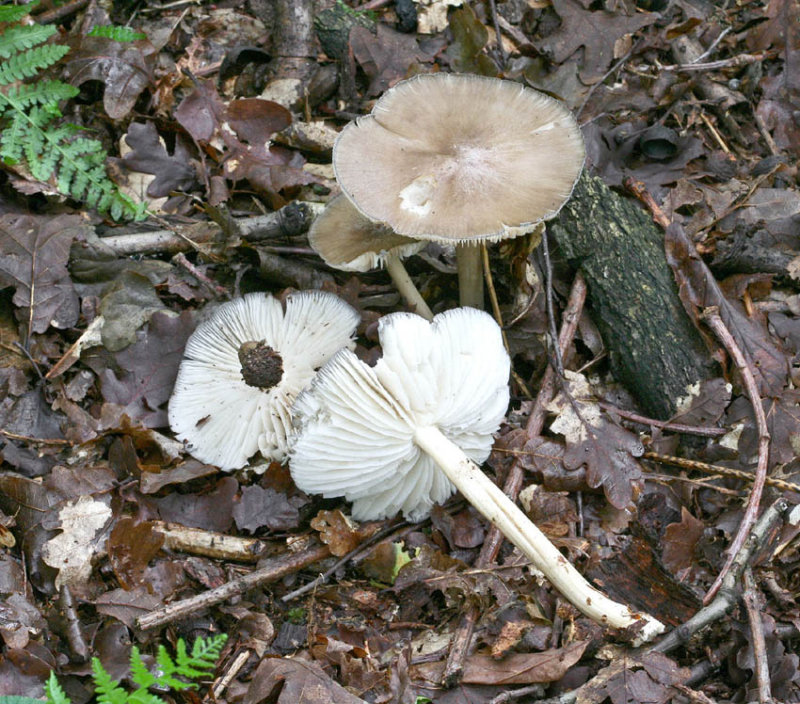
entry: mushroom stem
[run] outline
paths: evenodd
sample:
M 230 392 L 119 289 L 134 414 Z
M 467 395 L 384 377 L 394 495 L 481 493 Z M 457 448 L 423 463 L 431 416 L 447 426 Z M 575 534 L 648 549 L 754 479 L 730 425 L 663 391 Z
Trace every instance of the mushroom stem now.
M 414 442 L 432 458 L 464 496 L 482 515 L 498 527 L 507 539 L 523 552 L 561 594 L 567 600 L 588 617 L 602 625 L 623 629 L 642 623 L 636 644 L 646 642 L 664 630 L 664 625 L 646 613 L 635 612 L 628 606 L 615 602 L 590 584 L 526 516 L 466 455 L 435 426 L 417 428 L 414 435 Z
M 457 244 L 455 248 L 457 261 L 460 306 L 465 307 L 472 307 L 483 311 L 484 305 L 483 272 L 482 267 L 481 244 Z
M 434 318 L 433 313 L 412 281 L 400 258 L 394 255 L 388 255 L 385 259 L 385 267 L 397 289 L 407 303 L 416 313 L 430 321 Z

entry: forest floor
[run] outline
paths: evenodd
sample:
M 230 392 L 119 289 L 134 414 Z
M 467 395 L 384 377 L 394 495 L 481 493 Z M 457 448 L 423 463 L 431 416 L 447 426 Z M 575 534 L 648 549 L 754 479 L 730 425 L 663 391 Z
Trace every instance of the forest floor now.
M 798 392 L 800 241 L 800 11 L 795 0 L 516 0 L 463 4 L 458 0 L 372 0 L 356 12 L 303 2 L 74 2 L 36 6 L 34 20 L 58 25 L 57 41 L 71 49 L 48 73 L 81 88 L 60 111 L 105 144 L 111 176 L 152 213 L 140 223 L 115 223 L 58 194 L 58 183 L 37 181 L 23 162 L 4 165 L 0 180 L 0 695 L 40 696 L 53 669 L 74 704 L 90 701 L 92 656 L 115 678 L 126 678 L 133 645 L 151 665 L 157 646 L 222 633 L 229 635 L 214 679 L 195 691 L 165 695 L 179 701 L 487 704 L 491 702 L 800 702 L 800 463 L 800 396 Z M 359 525 L 348 517 L 349 503 L 301 493 L 285 465 L 253 459 L 251 471 L 225 472 L 191 457 L 169 429 L 167 407 L 187 340 L 207 310 L 248 292 L 323 289 L 343 298 L 360 313 L 356 353 L 367 362 L 378 359 L 377 321 L 404 305 L 385 272 L 345 273 L 326 266 L 307 243 L 308 221 L 337 190 L 330 153 L 337 132 L 401 79 L 435 71 L 475 73 L 513 80 L 561 99 L 575 114 L 586 140 L 587 170 L 627 199 L 641 195 L 659 225 L 679 224 L 695 250 L 671 259 L 683 298 L 719 369 L 678 418 L 651 420 L 615 379 L 575 267 L 551 244 L 548 262 L 528 237 L 488 249 L 493 292 L 512 355 L 511 404 L 484 469 L 501 484 L 517 476 L 523 509 L 587 578 L 614 598 L 659 618 L 674 635 L 635 650 L 628 634 L 603 629 L 565 602 L 509 543 L 481 551 L 490 528 L 459 495 L 418 524 L 396 519 Z M 453 249 L 433 243 L 406 261 L 411 276 L 435 313 L 459 305 Z M 564 420 L 577 406 L 602 434 L 599 456 L 574 459 L 586 449 Z M 556 381 L 546 339 L 559 327 L 569 382 Z M 147 37 L 129 42 L 87 35 L 93 25 L 128 25 Z M 722 310 L 721 325 L 708 327 L 700 314 L 709 301 Z

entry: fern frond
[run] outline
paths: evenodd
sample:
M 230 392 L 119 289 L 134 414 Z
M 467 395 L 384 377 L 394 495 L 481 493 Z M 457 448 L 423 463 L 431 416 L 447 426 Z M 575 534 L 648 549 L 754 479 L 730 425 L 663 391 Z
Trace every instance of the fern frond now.
M 32 84 L 21 84 L 10 88 L 7 93 L 8 97 L 0 93 L 0 107 L 4 99 L 22 110 L 33 105 L 44 105 L 50 103 L 55 103 L 75 97 L 79 93 L 79 89 L 69 84 L 56 80 L 45 80 Z
M 30 49 L 35 46 L 44 42 L 57 31 L 55 26 L 51 25 L 16 26 L 5 29 L 0 37 L 0 58 L 8 58 L 24 50 Z
M 20 20 L 38 5 L 38 0 L 34 0 L 34 1 L 25 5 L 0 5 L 0 23 L 7 23 L 16 22 Z
M 157 683 L 156 679 L 150 672 L 142 660 L 139 650 L 135 645 L 131 653 L 131 677 L 138 687 L 145 690 Z
M 0 28 L 0 157 L 6 165 L 25 164 L 33 178 L 45 182 L 55 182 L 58 191 L 112 216 L 116 219 L 140 219 L 146 215 L 146 205 L 137 203 L 122 193 L 109 178 L 105 170 L 106 153 L 99 141 L 77 136 L 80 128 L 74 125 L 56 123 L 61 116 L 58 103 L 76 96 L 79 89 L 57 80 L 40 80 L 28 83 L 23 81 L 38 78 L 41 71 L 54 65 L 69 51 L 68 47 L 55 44 L 44 44 L 56 31 L 53 26 L 19 24 Z M 32 8 L 34 3 L 23 6 L 0 5 L 0 24 L 19 22 Z
M 129 27 L 124 26 L 106 25 L 95 25 L 87 35 L 91 37 L 100 37 L 123 43 L 146 39 L 148 35 L 136 31 Z
M 39 71 L 55 64 L 69 52 L 69 47 L 55 44 L 48 44 L 29 49 L 13 56 L 6 62 L 0 66 L 0 85 L 8 85 L 16 81 L 21 81 L 35 76 Z
M 59 683 L 55 675 L 54 671 L 51 671 L 45 686 L 45 693 L 47 698 L 48 704 L 71 704 L 70 700 Z
M 118 681 L 112 679 L 110 675 L 103 667 L 99 659 L 95 657 L 92 660 L 93 679 L 95 687 L 98 704 L 126 704 L 128 696 L 126 690 L 121 687 Z

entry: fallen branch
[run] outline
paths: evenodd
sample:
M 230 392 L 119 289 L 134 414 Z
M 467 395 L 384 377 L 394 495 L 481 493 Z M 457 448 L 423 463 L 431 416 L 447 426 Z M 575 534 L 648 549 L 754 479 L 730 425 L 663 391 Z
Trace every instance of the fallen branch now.
M 218 587 L 186 599 L 171 603 L 137 619 L 136 626 L 143 630 L 149 630 L 180 619 L 198 611 L 219 603 L 249 590 L 280 579 L 285 576 L 296 572 L 331 555 L 329 547 L 315 542 L 310 546 L 301 552 L 285 555 L 270 561 L 267 565 L 248 574 L 226 583 Z
M 758 461 L 750 496 L 744 516 L 729 550 L 728 559 L 703 600 L 707 605 L 720 587 L 727 572 L 730 568 L 736 555 L 742 546 L 757 518 L 762 494 L 767 474 L 770 442 L 770 437 L 762 402 L 754 376 L 737 344 L 722 320 L 716 307 L 706 309 L 703 317 L 730 355 L 739 369 L 745 389 L 753 407 L 759 439 L 758 446 Z

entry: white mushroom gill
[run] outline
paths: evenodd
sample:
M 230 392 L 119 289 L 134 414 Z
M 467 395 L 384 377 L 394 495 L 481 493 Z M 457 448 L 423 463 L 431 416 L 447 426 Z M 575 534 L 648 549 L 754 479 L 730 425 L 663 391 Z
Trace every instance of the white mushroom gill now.
M 503 346 L 499 327 L 488 314 L 467 307 L 437 314 L 430 325 L 418 317 L 405 314 L 385 315 L 378 329 L 384 355 L 372 369 L 347 350 L 339 352 L 319 373 L 310 388 L 299 396 L 294 407 L 298 431 L 290 456 L 290 469 L 297 486 L 306 491 L 353 501 L 353 517 L 363 520 L 390 516 L 399 511 L 413 521 L 427 516 L 433 504 L 443 502 L 456 488 L 545 574 L 554 587 L 578 609 L 599 623 L 618 628 L 641 625 L 640 639 L 647 640 L 663 630 L 661 622 L 613 601 L 589 584 L 522 511 L 478 468 L 491 451 L 492 438 L 507 410 L 510 362 Z
M 256 293 L 225 303 L 191 335 L 188 341 L 169 406 L 169 423 L 177 437 L 186 442 L 189 452 L 199 460 L 227 469 L 241 468 L 259 449 L 265 458 L 282 461 L 286 456 L 292 425 L 291 406 L 298 393 L 310 383 L 317 369 L 342 348 L 353 346 L 352 338 L 359 320 L 357 312 L 334 295 L 313 290 L 287 296 L 285 312 L 280 301 L 268 294 Z

